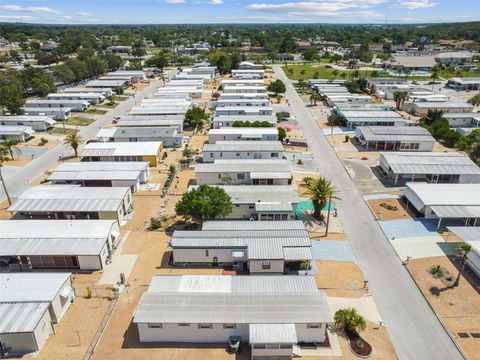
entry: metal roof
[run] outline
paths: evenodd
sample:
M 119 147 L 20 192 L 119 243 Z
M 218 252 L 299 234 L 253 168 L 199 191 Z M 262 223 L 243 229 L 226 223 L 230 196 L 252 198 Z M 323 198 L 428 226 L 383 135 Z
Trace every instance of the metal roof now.
M 120 120 L 116 123 L 118 127 L 141 127 L 146 126 L 144 127 L 155 126 L 169 126 L 181 128 L 183 125 L 183 119 L 173 119 L 169 120 L 157 119 L 153 117 L 150 119 L 145 119 L 145 117 L 138 116 L 143 119 L 133 120 Z
M 20 126 L 0 125 L 0 134 L 7 135 L 19 135 L 25 133 L 29 134 L 33 134 L 34 130 L 30 127 L 26 126 Z
M 47 238 L 35 237 L 33 238 L 18 238 L 12 239 L 0 238 L 0 256 L 22 256 L 45 255 L 57 255 L 76 256 L 87 255 L 98 256 L 106 242 L 107 237 L 97 238 L 84 238 L 78 237 L 74 239 L 70 238 Z
M 50 185 L 46 186 L 38 186 L 30 187 L 18 197 L 17 201 L 12 204 L 7 210 L 14 212 L 20 211 L 41 212 L 72 211 L 85 212 L 93 211 L 97 212 L 106 211 L 117 211 L 130 189 L 129 187 L 81 187 L 65 185 Z
M 65 172 L 73 171 L 71 172 L 84 171 L 102 171 L 106 172 L 113 171 L 146 171 L 149 167 L 149 163 L 144 161 L 126 162 L 92 162 L 83 161 L 79 162 L 68 162 L 60 164 L 54 171 Z
M 299 261 L 312 260 L 313 258 L 312 256 L 311 247 L 284 247 L 283 250 L 283 257 L 285 261 Z
M 448 227 L 447 229 L 455 235 L 460 238 L 460 240 L 472 246 L 472 249 L 478 253 L 479 255 L 480 251 L 480 227 L 475 227 L 477 226 L 471 227 L 472 226 L 466 227 Z
M 249 344 L 297 344 L 298 340 L 296 332 L 296 328 L 294 324 L 249 324 Z
M 277 119 L 275 115 L 220 115 L 214 117 L 213 122 L 225 122 L 246 121 L 254 122 L 257 121 L 267 121 L 275 124 L 277 123 Z
M 49 302 L 0 302 L 0 334 L 16 333 L 33 332 L 35 328 L 49 307 Z
M 219 230 L 217 231 L 226 230 L 238 231 L 241 230 L 251 231 L 270 230 L 306 230 L 302 221 L 295 220 L 291 221 L 238 221 L 218 220 L 216 221 L 207 221 L 203 223 L 202 229 L 205 230 Z
M 116 223 L 116 220 L 35 220 L 30 219 L 26 220 L 0 220 L 0 239 L 16 239 L 31 238 L 52 239 L 61 238 L 72 239 L 95 238 L 107 238 L 113 225 Z
M 356 128 L 362 135 L 365 141 L 404 141 L 435 142 L 435 140 L 431 135 L 429 131 L 421 127 L 399 126 L 362 126 Z
M 210 129 L 207 135 L 220 135 L 229 134 L 248 135 L 267 134 L 274 135 L 278 135 L 278 131 L 275 127 L 258 128 L 230 127 L 223 127 L 218 129 Z
M 162 142 L 158 141 L 156 142 L 117 142 L 115 143 L 111 142 L 105 143 L 99 142 L 86 144 L 81 154 L 82 157 L 93 156 L 156 156 L 160 149 Z
M 114 128 L 115 130 L 111 137 L 116 138 L 144 137 L 146 138 L 165 137 L 169 137 L 178 136 L 177 131 L 174 127 L 123 127 L 119 128 Z
M 65 282 L 70 278 L 71 274 L 63 272 L 41 272 L 35 273 L 28 272 L 24 273 L 0 273 L 0 302 L 21 302 L 52 301 L 56 296 Z
M 222 173 L 233 172 L 265 172 L 272 173 L 277 172 L 288 173 L 290 178 L 290 165 L 288 161 L 283 159 L 275 160 L 251 159 L 240 160 L 236 159 L 230 160 L 217 160 L 213 163 L 195 164 L 195 173 L 202 172 Z
M 332 320 L 325 295 L 321 292 L 301 294 L 289 293 L 180 293 L 151 293 L 147 292 L 143 296 L 134 314 L 134 323 L 150 322 L 169 323 L 240 323 L 248 324 L 253 323 L 292 323 L 331 322 Z
M 480 175 L 480 169 L 471 159 L 464 155 L 456 152 L 437 153 L 433 152 L 418 152 L 414 153 L 402 152 L 380 152 L 381 158 L 385 160 L 392 171 L 397 174 L 437 174 Z
M 114 88 L 118 86 L 122 86 L 129 81 L 126 80 L 93 80 L 88 82 L 84 85 L 88 88 L 91 87 L 97 87 Z
M 270 151 L 283 152 L 284 150 L 283 144 L 279 141 L 218 141 L 213 144 L 205 144 L 203 148 L 203 152 L 216 152 L 220 151 L 225 152 L 244 152 L 246 151 L 251 152 L 264 151 L 268 152 Z
M 280 212 L 291 211 L 292 207 L 291 203 L 279 202 L 260 202 L 255 204 L 255 210 L 258 212 Z
M 466 102 L 460 101 L 447 101 L 443 102 L 425 101 L 415 101 L 417 102 L 412 102 L 413 105 L 420 108 L 456 108 L 460 107 L 465 108 L 474 108 L 474 106 Z
M 281 241 L 273 241 L 277 239 L 269 239 L 267 240 L 263 239 L 259 241 L 254 240 L 248 242 L 248 260 L 283 260 L 284 256 L 283 251 L 283 245 Z
M 52 121 L 54 120 L 50 117 L 43 115 L 20 115 L 16 116 L 0 116 L 0 121 L 8 121 L 6 122 L 15 121 L 36 122 L 47 122 Z
M 366 123 L 367 122 L 390 122 L 392 123 L 403 122 L 407 121 L 402 118 L 385 118 L 381 116 L 376 116 L 378 117 L 362 117 L 346 118 L 346 121 L 351 123 L 362 122 Z M 382 114 L 379 112 L 377 112 L 377 114 Z
M 220 238 L 229 238 L 233 237 L 238 238 L 273 238 L 296 237 L 303 237 L 308 238 L 308 232 L 303 227 L 300 229 L 276 229 L 272 227 L 267 229 L 242 229 L 238 230 L 229 228 L 220 230 L 212 229 L 211 230 L 205 229 L 205 224 L 201 231 L 178 230 L 173 233 L 173 237 L 178 238 L 187 238 L 191 237 L 204 238 L 211 238 L 215 237 Z M 207 222 L 207 224 L 214 223 L 218 223 L 216 222 Z M 227 221 L 225 223 L 231 223 L 233 222 Z
M 447 205 L 431 205 L 430 207 L 433 212 L 440 218 L 480 218 L 480 204 L 477 206 Z
M 363 110 L 345 110 L 341 112 L 343 116 L 348 119 L 351 118 L 368 118 L 372 117 L 373 118 L 395 118 L 402 119 L 402 117 L 399 113 L 392 111 L 382 111 L 380 115 L 379 112 L 375 110 L 361 111 Z
M 134 181 L 138 180 L 141 174 L 141 171 L 91 171 L 87 170 L 71 171 L 66 171 L 66 172 L 55 170 L 48 178 L 48 180 L 53 181 L 68 181 L 79 180 L 77 181 L 86 180 L 129 180 Z
M 417 183 L 407 183 L 405 192 L 412 192 L 424 205 L 433 206 L 471 206 L 480 207 L 480 184 L 439 184 Z

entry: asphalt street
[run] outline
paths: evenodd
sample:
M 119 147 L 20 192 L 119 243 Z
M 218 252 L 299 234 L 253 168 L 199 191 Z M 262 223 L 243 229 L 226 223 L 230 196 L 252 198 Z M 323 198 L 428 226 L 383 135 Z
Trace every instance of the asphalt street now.
M 419 359 L 454 360 L 463 358 L 407 272 L 374 218 L 339 159 L 310 113 L 279 65 L 273 65 L 278 78 L 285 82 L 287 89 L 286 95 L 289 101 L 292 111 L 299 123 L 313 155 L 320 174 L 326 178 L 331 179 L 340 192 L 341 201 L 337 202 L 338 213 L 355 255 L 368 282 L 368 286 L 377 304 L 390 337 L 399 358 L 407 360 Z
M 72 155 L 73 151 L 67 144 L 60 144 L 51 149 L 24 166 L 17 170 L 3 174 L 8 191 L 11 197 L 21 192 L 27 187 L 30 182 L 40 176 L 56 162 L 60 156 Z M 100 117 L 93 123 L 81 130 L 79 134 L 84 141 L 94 138 L 99 129 L 111 123 L 115 117 L 125 114 L 131 107 L 163 85 L 163 81 L 155 81 L 134 96 L 120 103 L 116 108 L 112 109 L 106 114 Z M 6 200 L 6 196 L 3 188 L 0 188 L 0 202 Z M 81 151 L 84 145 L 83 143 L 78 150 Z M 169 73 L 169 79 L 173 73 Z

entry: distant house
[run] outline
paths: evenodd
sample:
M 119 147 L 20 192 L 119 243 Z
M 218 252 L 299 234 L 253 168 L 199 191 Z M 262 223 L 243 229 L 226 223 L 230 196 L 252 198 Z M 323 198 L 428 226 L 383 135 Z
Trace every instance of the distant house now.
M 40 50 L 45 52 L 49 52 L 54 50 L 58 48 L 59 46 L 58 44 L 54 43 L 45 43 L 40 46 Z
M 18 116 L 0 116 L 0 125 L 5 126 L 24 126 L 32 128 L 35 131 L 46 131 L 54 127 L 56 123 L 53 119 L 47 116 L 30 116 L 20 115 Z
M 440 228 L 442 220 L 454 220 L 464 225 L 476 225 L 480 216 L 480 184 L 439 184 L 417 183 L 407 183 L 404 192 L 404 196 L 408 202 L 408 206 L 412 206 L 427 219 L 438 219 L 437 227 Z
M 0 222 L 0 256 L 17 258 L 14 263 L 8 264 L 12 271 L 38 269 L 46 270 L 59 269 L 74 269 L 90 271 L 101 270 L 106 264 L 120 240 L 120 232 L 118 222 L 114 220 L 5 220 Z
M 2 346 L 2 351 L 8 355 L 17 357 L 29 353 L 39 352 L 50 335 L 54 333 L 53 324 L 60 322 L 75 296 L 70 273 L 55 272 L 51 273 L 13 273 L 0 273 L 0 322 L 0 342 Z
M 435 57 L 432 55 L 417 55 L 419 56 L 411 55 L 394 55 L 393 57 L 392 66 L 397 67 L 403 68 L 411 70 L 422 70 L 427 71 L 432 69 L 436 64 Z
M 452 78 L 447 81 L 447 86 L 451 88 L 453 88 L 457 90 L 479 90 L 480 88 L 480 77 L 472 78 L 474 77 L 470 78 Z
M 110 142 L 161 142 L 167 149 L 174 146 L 183 147 L 183 135 L 179 134 L 175 127 L 122 127 L 114 128 L 104 128 L 99 131 L 95 137 L 101 141 Z
M 205 144 L 202 151 L 203 158 L 203 162 L 207 163 L 211 163 L 218 159 L 280 159 L 283 157 L 284 149 L 282 143 L 279 141 L 218 141 L 213 144 Z
M 2 140 L 8 140 L 6 139 L 13 140 L 19 142 L 25 142 L 32 138 L 35 132 L 32 128 L 28 126 L 24 126 L 0 125 L 0 145 Z
M 429 110 L 436 110 L 441 111 L 445 113 L 462 113 L 473 112 L 474 106 L 466 102 L 462 101 L 448 101 L 422 101 L 406 102 L 402 105 L 402 109 L 411 113 L 417 116 L 426 116 Z
M 281 230 L 277 230 L 276 222 L 267 221 L 262 231 L 256 230 L 227 230 L 175 231 L 170 242 L 170 247 L 172 248 L 173 264 L 183 266 L 201 265 L 220 266 L 233 266 L 233 269 L 243 271 L 247 270 L 252 274 L 279 274 L 288 273 L 290 267 L 297 268 L 303 263 L 308 263 L 312 260 L 311 243 L 308 233 L 305 229 L 299 230 L 290 229 L 284 230 L 285 224 L 280 225 Z
M 402 85 L 407 83 L 407 80 L 403 78 L 397 78 L 399 77 L 394 78 L 390 77 L 391 78 L 385 77 L 383 78 L 367 78 L 367 83 L 369 88 L 375 90 L 377 86 L 382 85 Z
M 232 70 L 232 76 L 234 80 L 238 80 L 257 79 L 263 79 L 264 75 L 264 70 L 262 69 L 241 69 L 235 70 L 236 69 Z
M 389 177 L 393 180 L 394 186 L 400 181 L 425 181 L 431 183 L 480 183 L 480 168 L 471 160 L 466 156 L 462 154 L 454 152 L 439 153 L 433 152 L 417 152 L 413 153 L 403 152 L 382 152 L 380 155 L 380 169 Z
M 318 289 L 313 276 L 291 276 L 287 277 L 262 275 L 252 276 L 203 276 L 189 275 L 177 276 L 160 275 L 154 276 L 148 290 L 144 293 L 134 314 L 133 322 L 138 328 L 140 342 L 173 343 L 228 343 L 233 336 L 243 342 L 250 344 L 253 358 L 291 358 L 294 353 L 294 347 L 309 344 L 322 344 L 326 338 L 326 326 L 333 321 L 325 294 Z
M 107 48 L 107 51 L 112 53 L 119 54 L 129 54 L 132 49 L 132 46 L 122 45 L 114 45 L 116 46 L 111 46 Z
M 88 187 L 130 187 L 134 193 L 139 190 L 140 184 L 148 182 L 150 175 L 150 168 L 148 162 L 87 162 L 84 161 L 80 162 L 67 162 L 59 165 L 48 178 L 54 184 L 73 184 Z
M 195 164 L 196 181 L 198 185 L 205 184 L 211 185 L 222 184 L 266 185 L 288 185 L 291 181 L 291 174 L 290 165 L 287 160 L 215 160 L 215 163 L 201 164 Z
M 65 93 L 54 93 L 46 95 L 46 99 L 51 100 L 80 100 L 87 101 L 93 105 L 101 103 L 106 97 L 102 93 L 96 92 L 88 92 L 84 93 L 78 92 L 79 93 L 71 92 Z
M 216 108 L 216 116 L 252 116 L 273 115 L 273 108 L 269 106 L 223 106 Z
M 465 51 L 456 51 L 454 52 L 442 52 L 436 55 L 435 57 L 437 61 L 441 64 L 462 64 L 471 63 L 473 54 L 469 52 Z
M 131 161 L 135 162 L 140 161 L 144 161 L 149 162 L 151 166 L 156 166 L 160 163 L 163 150 L 163 146 L 162 142 L 136 142 L 132 143 L 120 142 L 110 142 L 106 143 L 100 142 L 95 143 L 90 143 L 86 145 L 80 155 L 83 161 L 99 161 L 103 162 L 118 161 Z
M 91 80 L 85 84 L 85 87 L 90 88 L 98 88 L 102 89 L 104 88 L 111 89 L 115 89 L 118 87 L 125 89 L 129 87 L 129 81 L 127 80 Z
M 81 99 L 73 100 L 69 100 L 65 99 L 61 100 L 43 99 L 33 99 L 25 101 L 25 112 L 31 111 L 29 109 L 42 108 L 64 108 L 69 109 L 72 111 L 77 111 L 81 112 L 89 108 L 91 104 L 89 101 Z
M 355 128 L 355 136 L 366 150 L 385 150 L 408 151 L 433 151 L 435 140 L 426 128 L 418 127 L 396 126 L 363 126 Z
M 24 108 L 24 114 L 22 115 L 29 116 L 44 116 L 49 117 L 55 120 L 62 121 L 66 120 L 71 117 L 71 113 L 72 109 L 71 108 L 61 107 L 32 107 L 30 108 Z
M 7 210 L 13 214 L 15 219 L 56 219 L 60 220 L 65 219 L 103 219 L 108 220 L 112 219 L 122 223 L 133 210 L 133 206 L 132 195 L 130 187 L 84 187 L 65 185 L 40 185 L 31 187 L 20 194 L 16 200 Z
M 404 127 L 405 121 L 402 116 L 398 113 L 393 111 L 382 111 L 366 109 L 360 110 L 356 109 L 354 110 L 336 110 L 340 115 L 344 117 L 345 121 L 347 127 L 353 129 L 360 126 L 396 126 Z
M 263 70 L 263 68 L 264 68 L 262 64 L 256 64 L 252 62 L 246 61 L 240 62 L 239 69 L 244 70 Z
M 282 53 L 278 55 L 278 59 L 281 61 L 294 61 L 295 59 L 294 55 L 292 54 L 284 53 Z
M 220 115 L 222 116 L 217 115 L 212 121 L 212 127 L 215 129 L 226 127 L 232 127 L 234 123 L 238 121 L 242 121 L 247 122 L 245 121 L 254 122 L 256 121 L 261 122 L 265 121 L 270 123 L 274 128 L 277 123 L 277 119 L 275 115 L 249 115 L 245 116 L 231 115 Z

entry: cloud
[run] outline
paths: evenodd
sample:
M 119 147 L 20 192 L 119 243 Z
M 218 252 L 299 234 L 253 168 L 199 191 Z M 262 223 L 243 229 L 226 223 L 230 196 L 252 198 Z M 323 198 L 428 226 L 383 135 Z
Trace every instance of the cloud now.
M 35 20 L 35 18 L 31 16 L 25 15 L 0 15 L 0 20 L 13 21 L 31 21 Z
M 77 12 L 76 15 L 83 17 L 90 17 L 95 15 L 93 13 L 85 12 Z
M 1 7 L 0 5 L 0 10 L 13 11 L 23 12 L 36 13 L 55 14 L 59 14 L 58 10 L 47 7 L 27 7 L 15 5 L 2 5 Z
M 429 0 L 398 0 L 398 1 L 395 5 L 395 7 L 410 9 L 411 10 L 416 9 L 429 8 L 436 7 L 437 3 Z
M 64 20 L 71 20 L 74 18 L 71 16 L 62 16 L 61 19 Z
M 212 1 L 208 2 L 208 4 L 217 5 L 223 4 L 224 1 L 222 0 L 210 0 Z
M 186 2 L 186 0 L 164 0 L 165 3 L 174 4 L 181 4 Z
M 307 1 L 295 2 L 273 3 L 254 3 L 248 6 L 248 9 L 253 10 L 280 13 L 298 17 L 309 17 L 332 16 L 361 16 L 363 17 L 372 16 L 376 17 L 381 15 L 376 12 L 371 10 L 364 10 L 370 8 L 373 6 L 388 2 L 388 0 L 338 0 L 336 1 L 327 0 L 323 1 Z

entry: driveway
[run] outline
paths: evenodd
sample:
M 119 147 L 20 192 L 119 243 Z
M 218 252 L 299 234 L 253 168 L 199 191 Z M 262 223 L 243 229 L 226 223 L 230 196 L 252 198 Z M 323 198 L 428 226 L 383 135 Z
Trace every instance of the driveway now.
M 401 238 L 392 240 L 391 243 L 401 260 L 404 261 L 409 257 L 413 259 L 430 257 L 447 256 L 458 254 L 456 247 L 460 244 L 453 242 L 446 242 L 440 235 L 434 235 L 432 236 L 424 236 Z
M 339 190 L 342 201 L 338 202 L 339 215 L 341 219 L 354 254 L 369 284 L 369 288 L 377 304 L 397 353 L 400 359 L 413 360 L 418 359 L 455 360 L 463 358 L 427 303 L 398 258 L 393 248 L 374 219 L 370 211 L 328 141 L 279 65 L 274 65 L 273 68 L 278 78 L 286 84 L 286 95 L 291 105 L 292 110 L 301 127 L 310 149 L 316 161 L 317 168 L 321 175 L 332 180 Z

